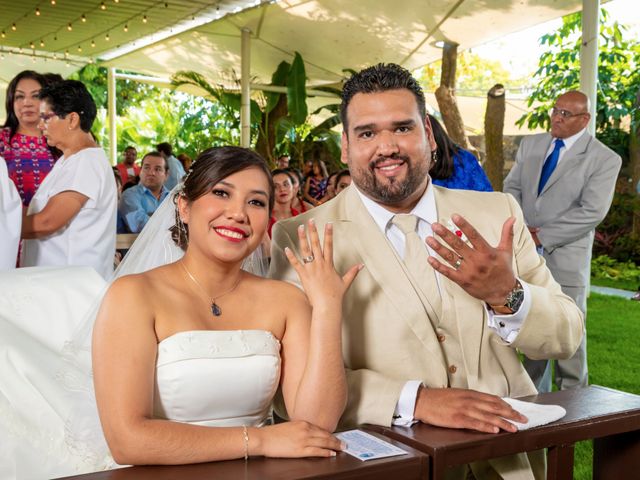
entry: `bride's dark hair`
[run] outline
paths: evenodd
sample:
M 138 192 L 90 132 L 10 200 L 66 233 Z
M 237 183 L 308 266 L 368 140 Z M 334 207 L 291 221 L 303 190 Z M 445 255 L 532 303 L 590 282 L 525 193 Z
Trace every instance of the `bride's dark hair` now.
M 249 149 L 232 146 L 210 148 L 202 152 L 193 163 L 183 181 L 183 185 L 175 194 L 174 201 L 177 205 L 177 197 L 181 196 L 191 203 L 212 190 L 217 183 L 231 175 L 250 168 L 257 168 L 261 170 L 267 179 L 269 187 L 269 214 L 271 214 L 274 204 L 274 188 L 272 178 L 267 164 L 263 158 L 255 152 Z M 176 245 L 185 250 L 188 244 L 188 225 L 182 223 L 177 207 L 175 211 L 176 219 L 175 225 L 170 228 L 172 238 Z

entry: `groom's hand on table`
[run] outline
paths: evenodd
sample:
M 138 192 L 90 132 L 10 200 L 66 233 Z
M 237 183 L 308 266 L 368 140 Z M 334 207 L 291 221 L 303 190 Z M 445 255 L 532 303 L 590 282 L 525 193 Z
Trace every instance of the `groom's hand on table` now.
M 507 420 L 526 423 L 527 418 L 519 413 L 498 396 L 467 389 L 447 388 L 435 388 L 421 387 L 417 396 L 414 414 L 414 418 L 426 424 L 443 427 L 475 430 L 488 433 L 498 433 L 500 429 L 510 432 L 516 432 L 517 428 Z

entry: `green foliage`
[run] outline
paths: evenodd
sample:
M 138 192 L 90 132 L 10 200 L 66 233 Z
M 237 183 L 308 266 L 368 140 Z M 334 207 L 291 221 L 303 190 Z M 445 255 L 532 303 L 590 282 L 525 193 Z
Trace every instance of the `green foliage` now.
M 308 111 L 306 103 L 306 73 L 304 63 L 300 55 L 297 51 L 290 69 L 287 84 L 287 95 L 289 116 L 293 123 L 300 125 L 306 121 L 308 115 Z
M 603 139 L 615 142 L 609 144 L 626 153 L 626 140 L 620 140 L 624 135 L 614 131 L 620 129 L 621 121 L 631 115 L 632 121 L 636 121 L 635 97 L 640 87 L 640 75 L 638 68 L 640 61 L 640 43 L 636 40 L 625 39 L 623 34 L 626 27 L 610 21 L 607 12 L 603 8 L 599 36 L 599 56 L 596 121 L 598 133 L 603 135 Z M 558 30 L 540 38 L 540 43 L 548 49 L 540 57 L 538 69 L 533 80 L 535 87 L 528 99 L 528 106 L 538 105 L 522 117 L 516 122 L 521 126 L 525 124 L 530 128 L 542 127 L 548 129 L 550 122 L 548 113 L 555 99 L 565 91 L 579 88 L 580 65 L 579 56 L 581 41 L 581 12 L 564 17 L 562 25 Z
M 117 115 L 124 115 L 129 108 L 137 105 L 143 100 L 158 95 L 161 90 L 155 86 L 130 80 L 118 79 L 116 83 L 116 94 L 117 98 L 116 107 Z M 107 108 L 107 69 L 94 64 L 89 64 L 76 72 L 68 78 L 82 81 L 90 92 L 98 108 Z
M 621 262 L 605 255 L 601 255 L 592 259 L 591 264 L 591 275 L 594 280 L 604 279 L 619 282 L 620 285 L 629 286 L 634 290 L 640 283 L 640 267 L 630 261 Z M 615 285 L 613 282 L 607 285 Z
M 458 52 L 457 64 L 456 89 L 457 95 L 477 95 L 482 96 L 486 95 L 487 91 L 497 83 L 501 83 L 510 90 L 522 88 L 526 85 L 528 78 L 513 78 L 511 73 L 498 61 L 485 59 L 470 51 Z M 434 92 L 440 84 L 441 60 L 424 66 L 417 74 L 417 79 L 426 92 Z
M 632 229 L 633 216 L 640 212 L 640 197 L 631 193 L 615 192 L 609 212 L 602 223 L 596 228 L 595 240 L 593 249 L 594 255 L 607 255 L 621 262 L 631 261 L 640 264 L 640 239 L 633 236 Z

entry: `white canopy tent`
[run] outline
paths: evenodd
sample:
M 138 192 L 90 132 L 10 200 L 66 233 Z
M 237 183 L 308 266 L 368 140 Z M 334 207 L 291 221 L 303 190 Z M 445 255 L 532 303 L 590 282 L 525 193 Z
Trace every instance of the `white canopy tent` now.
M 90 2 L 82 0 L 0 0 L 0 89 L 19 71 L 26 68 L 65 74 L 89 62 L 100 61 L 109 67 L 166 79 L 178 70 L 196 70 L 212 82 L 228 84 L 235 78 L 239 79 L 243 70 L 242 37 L 244 31 L 244 67 L 245 93 L 250 81 L 255 84 L 269 83 L 271 74 L 282 60 L 291 60 L 297 50 L 305 61 L 309 86 L 335 84 L 347 76 L 344 69 L 358 69 L 377 62 L 395 62 L 413 70 L 442 57 L 436 42 L 455 42 L 463 50 L 516 31 L 583 9 L 592 26 L 591 32 L 597 31 L 599 0 L 403 0 L 399 2 L 384 0 L 285 0 L 278 1 L 238 0 L 201 1 L 109 0 Z M 595 49 L 591 49 L 589 66 L 584 71 L 595 72 Z M 591 34 L 584 39 L 595 48 L 597 35 Z M 585 91 L 596 90 L 585 83 Z M 594 80 L 585 74 L 585 82 Z

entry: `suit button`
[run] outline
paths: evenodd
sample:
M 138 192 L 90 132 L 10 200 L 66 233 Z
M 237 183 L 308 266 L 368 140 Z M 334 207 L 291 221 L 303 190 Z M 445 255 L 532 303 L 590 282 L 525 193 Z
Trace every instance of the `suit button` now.
M 454 374 L 457 372 L 457 367 L 454 365 L 450 365 L 448 371 L 449 369 L 449 373 Z
M 443 343 L 444 342 L 446 337 L 445 336 L 445 335 L 440 334 L 438 335 L 437 336 L 437 340 L 441 343 Z

